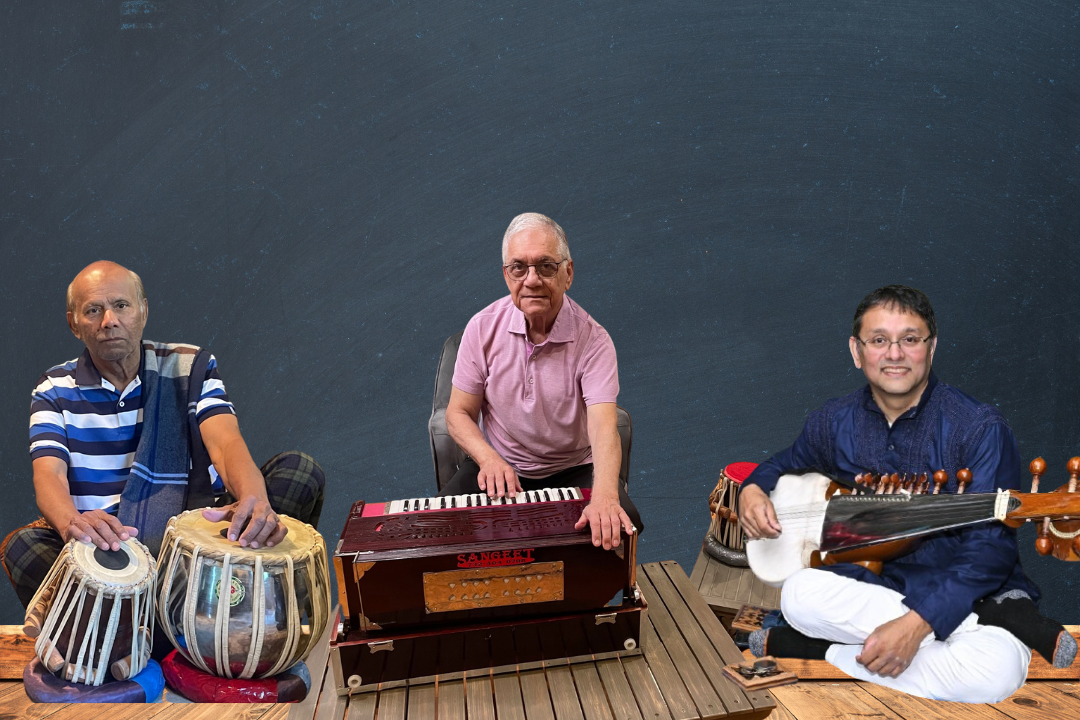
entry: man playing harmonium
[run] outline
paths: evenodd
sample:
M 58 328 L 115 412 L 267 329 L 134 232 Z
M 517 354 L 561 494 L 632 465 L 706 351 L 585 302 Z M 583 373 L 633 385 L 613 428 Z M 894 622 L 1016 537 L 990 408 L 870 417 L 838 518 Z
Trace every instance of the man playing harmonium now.
M 227 535 L 242 546 L 254 548 L 278 544 L 288 531 L 276 514 L 280 512 L 315 526 L 322 506 L 324 475 L 312 458 L 297 452 L 282 453 L 260 468 L 253 463 L 212 355 L 194 346 L 156 343 L 142 340 L 149 309 L 141 280 L 135 273 L 115 263 L 100 261 L 83 269 L 68 287 L 67 317 L 70 330 L 86 345 L 81 357 L 47 370 L 32 393 L 30 443 L 36 499 L 43 519 L 10 534 L 0 549 L 0 555 L 21 603 L 27 605 L 69 538 L 95 544 L 103 550 L 118 550 L 121 541 L 137 536 L 156 555 L 168 519 L 186 509 L 232 501 L 203 513 L 209 521 L 231 520 Z
M 1000 523 L 984 523 L 930 535 L 914 552 L 887 563 L 879 576 L 852 562 L 796 571 L 782 584 L 781 609 L 787 625 L 756 632 L 750 646 L 758 654 L 826 659 L 849 675 L 927 698 L 972 702 L 998 702 L 1011 694 L 1025 682 L 1032 644 L 1059 665 L 1075 656 L 1075 641 L 1057 623 L 1040 617 L 1034 604 L 1040 593 L 1020 567 L 1015 531 Z M 868 294 L 856 311 L 849 348 L 856 367 L 862 370 L 869 385 L 811 413 L 794 444 L 762 464 L 742 485 L 740 519 L 749 539 L 774 538 L 784 531 L 770 497 L 782 475 L 811 469 L 850 481 L 859 473 L 931 473 L 942 468 L 949 472 L 950 482 L 941 492 L 956 492 L 956 471 L 966 468 L 973 473 L 968 492 L 1020 491 L 1020 464 L 1017 442 L 1000 412 L 935 379 L 930 367 L 937 343 L 936 321 L 928 298 L 918 290 L 893 284 Z M 797 522 L 791 520 L 789 532 L 797 532 Z
M 615 349 L 607 332 L 565 294 L 574 280 L 574 268 L 563 229 L 551 219 L 535 212 L 514 217 L 503 237 L 503 275 L 510 293 L 475 315 L 465 328 L 457 358 L 449 403 L 445 414 L 448 433 L 469 456 L 440 494 L 445 495 L 486 493 L 492 497 L 512 496 L 521 491 L 553 487 L 592 487 L 592 495 L 576 527 L 590 526 L 593 543 L 606 549 L 620 545 L 620 529 L 642 531 L 641 519 L 620 483 L 621 445 L 617 427 L 616 400 L 619 389 Z

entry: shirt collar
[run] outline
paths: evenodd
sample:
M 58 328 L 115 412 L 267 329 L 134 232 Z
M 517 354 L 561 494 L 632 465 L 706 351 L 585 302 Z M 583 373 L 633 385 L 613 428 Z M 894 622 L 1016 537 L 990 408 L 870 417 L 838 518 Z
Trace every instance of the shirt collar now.
M 575 316 L 571 308 L 571 301 L 564 293 L 563 302 L 552 328 L 545 342 L 552 342 L 561 343 L 574 341 L 575 333 Z M 508 331 L 515 334 L 526 335 L 526 322 L 523 312 L 514 305 L 513 312 Z
M 897 420 L 912 418 L 917 416 L 925 407 L 929 401 L 933 391 L 938 382 L 932 370 L 929 375 L 927 385 L 917 405 L 911 408 L 898 417 Z M 884 414 L 875 402 L 869 384 L 864 389 L 864 408 L 883 416 Z
M 103 378 L 93 362 L 87 347 L 77 360 L 75 379 L 76 385 L 80 387 L 107 387 L 121 393 L 124 389 L 113 388 L 112 384 Z M 145 354 L 141 352 L 139 372 L 132 382 L 131 388 L 141 386 L 141 380 L 145 367 Z
M 102 381 L 102 376 L 94 364 L 87 347 L 83 352 L 78 359 L 76 368 L 75 379 L 77 385 L 81 387 L 87 387 L 100 386 Z

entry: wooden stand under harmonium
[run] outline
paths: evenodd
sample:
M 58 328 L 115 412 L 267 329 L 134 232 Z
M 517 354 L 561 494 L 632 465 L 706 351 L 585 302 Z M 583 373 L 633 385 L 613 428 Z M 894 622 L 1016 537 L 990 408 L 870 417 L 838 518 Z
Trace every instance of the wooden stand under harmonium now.
M 550 659 L 594 659 L 639 654 L 646 604 L 636 583 L 636 533 L 621 536 L 620 545 L 611 551 L 592 545 L 591 534 L 573 528 L 588 501 L 588 490 L 563 488 L 531 492 L 494 504 L 484 495 L 377 503 L 354 503 L 334 555 L 340 610 L 330 648 L 330 664 L 337 693 L 344 694 L 431 680 L 435 675 L 444 680 L 505 669 L 538 667 Z

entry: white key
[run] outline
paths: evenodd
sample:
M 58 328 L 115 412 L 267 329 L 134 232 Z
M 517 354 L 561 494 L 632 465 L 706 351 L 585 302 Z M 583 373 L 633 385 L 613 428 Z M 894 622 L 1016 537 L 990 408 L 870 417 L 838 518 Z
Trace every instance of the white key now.
M 388 514 L 397 514 L 402 512 L 405 510 L 403 509 L 404 501 L 402 500 L 397 500 L 389 502 Z
M 491 498 L 485 493 L 479 495 L 480 501 L 480 506 L 487 506 L 491 503 Z

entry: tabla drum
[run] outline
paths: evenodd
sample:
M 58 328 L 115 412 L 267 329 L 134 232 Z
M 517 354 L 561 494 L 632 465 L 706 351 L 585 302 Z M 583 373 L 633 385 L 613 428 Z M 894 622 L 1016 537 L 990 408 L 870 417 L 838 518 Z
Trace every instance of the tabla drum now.
M 324 540 L 311 526 L 282 515 L 278 517 L 289 529 L 283 541 L 272 548 L 246 548 L 226 538 L 229 522 L 211 522 L 203 518 L 200 510 L 191 510 L 171 519 L 166 529 L 159 558 L 160 573 L 157 589 L 157 614 L 165 634 L 188 662 L 205 672 L 225 678 L 263 678 L 276 675 L 308 656 L 329 621 L 330 600 L 327 555 Z
M 30 603 L 25 617 L 24 634 L 36 638 L 35 653 L 44 667 L 65 680 L 93 686 L 102 685 L 107 668 L 116 680 L 128 680 L 146 668 L 150 656 L 154 627 L 153 605 L 156 564 L 148 549 L 136 540 L 123 541 L 118 551 L 104 551 L 91 544 L 72 540 L 66 545 Z
M 739 495 L 742 483 L 757 468 L 757 463 L 747 462 L 738 462 L 727 465 L 722 471 L 717 484 L 710 495 L 709 502 L 711 521 L 704 548 L 715 558 L 730 565 L 745 567 L 745 538 L 738 519 L 739 507 Z

